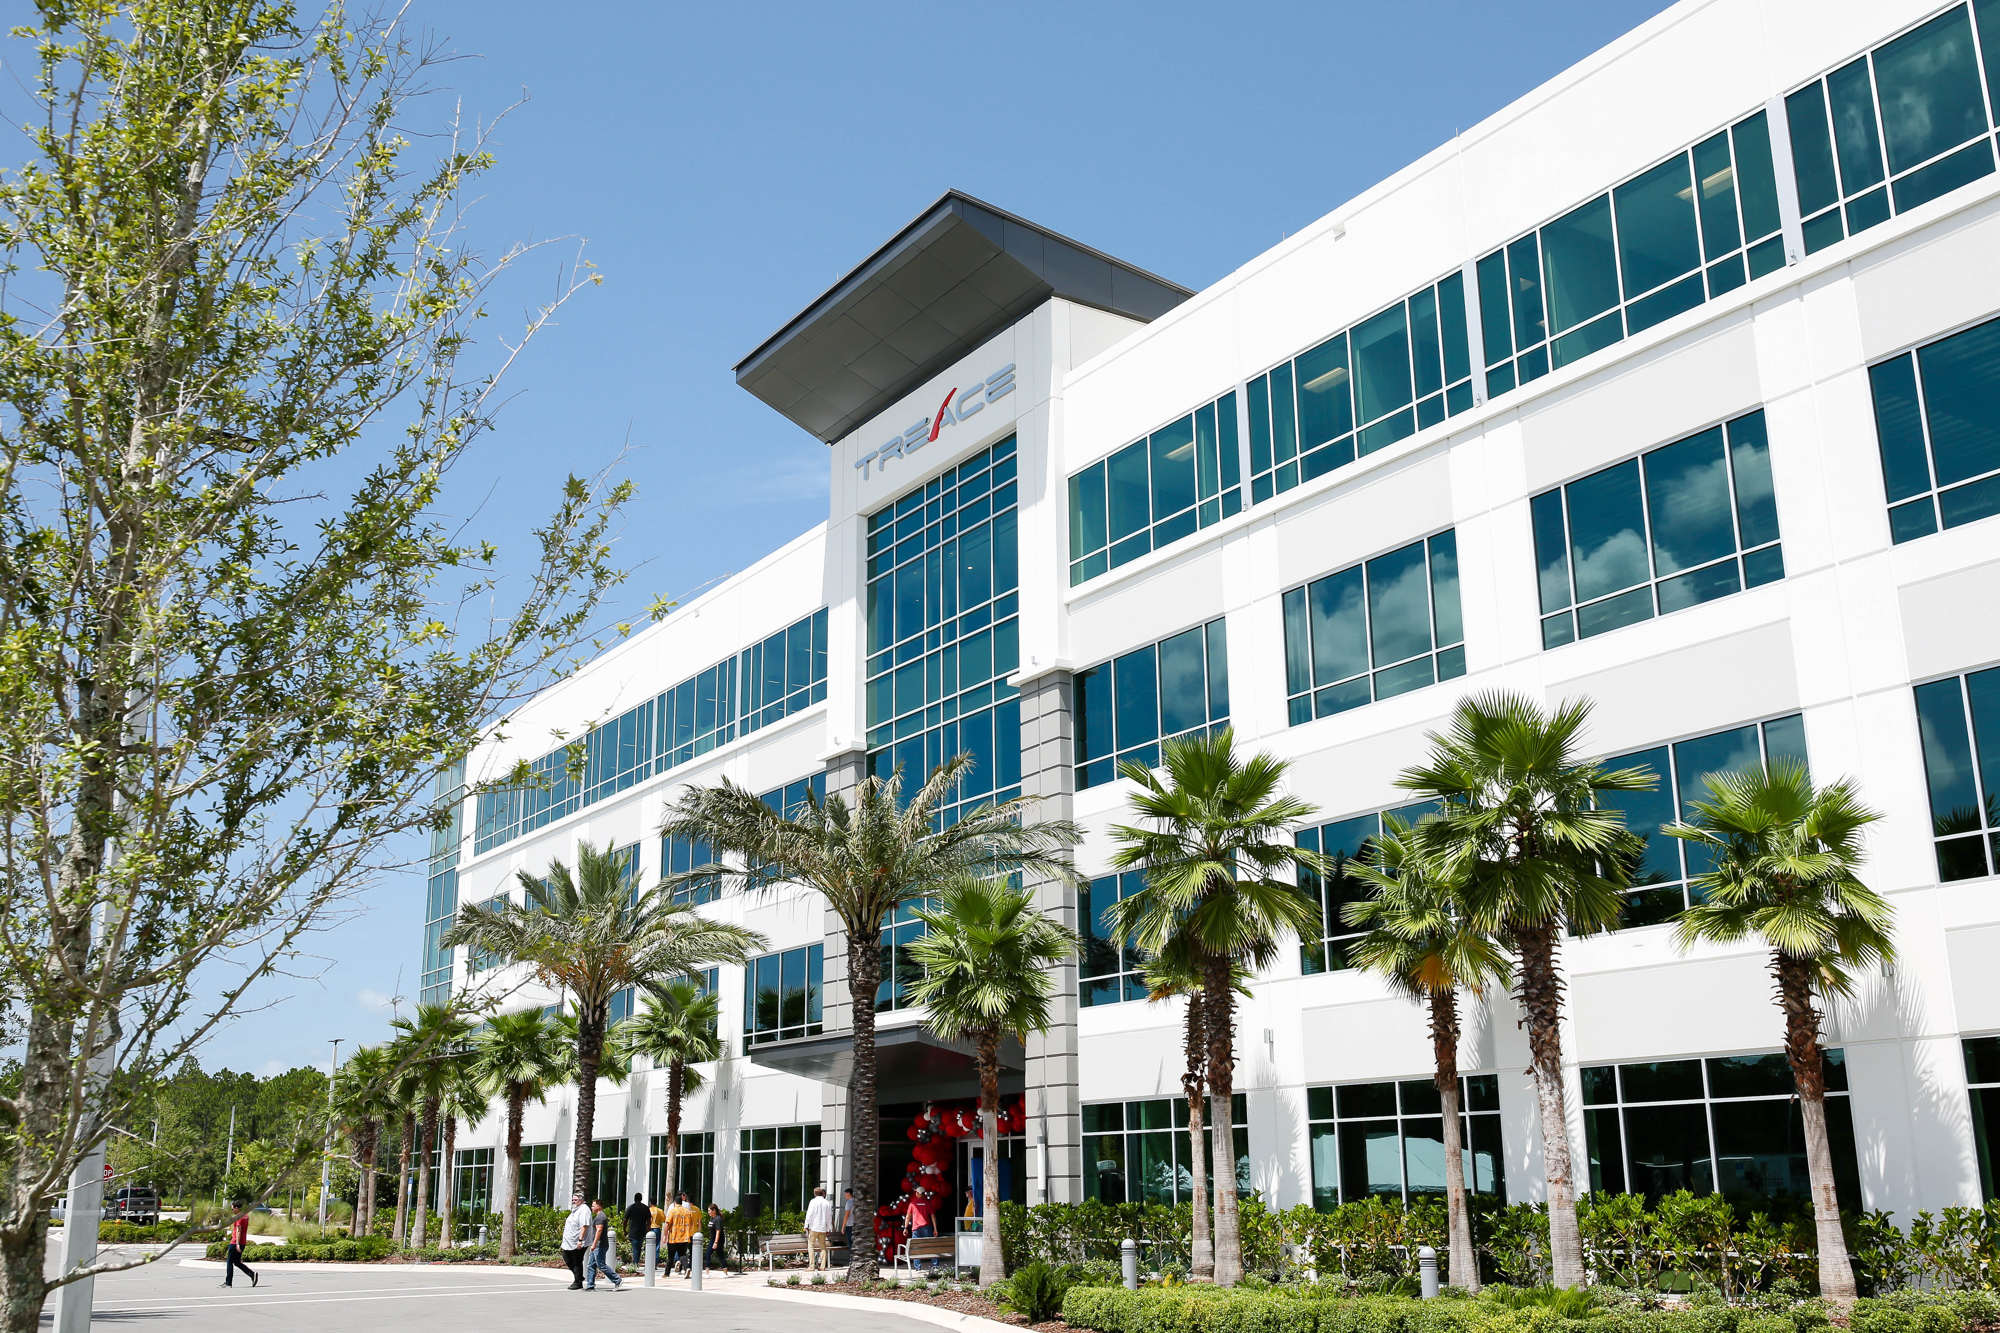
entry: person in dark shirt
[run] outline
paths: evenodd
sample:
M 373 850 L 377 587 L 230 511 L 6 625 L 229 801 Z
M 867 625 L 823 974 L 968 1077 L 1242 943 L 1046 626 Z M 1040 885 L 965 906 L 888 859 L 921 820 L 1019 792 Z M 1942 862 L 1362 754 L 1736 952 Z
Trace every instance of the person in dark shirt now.
M 633 1201 L 624 1210 L 626 1230 L 632 1253 L 632 1261 L 635 1266 L 643 1265 L 645 1239 L 652 1226 L 652 1210 L 645 1202 L 642 1193 L 635 1193 Z

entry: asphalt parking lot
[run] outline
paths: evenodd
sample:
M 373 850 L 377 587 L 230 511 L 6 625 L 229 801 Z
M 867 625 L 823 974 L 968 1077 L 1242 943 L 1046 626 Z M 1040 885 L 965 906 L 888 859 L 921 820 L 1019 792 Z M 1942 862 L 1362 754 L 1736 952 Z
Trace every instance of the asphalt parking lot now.
M 585 1321 L 592 1329 L 659 1328 L 663 1321 L 699 1320 L 704 1333 L 792 1333 L 808 1324 L 818 1333 L 919 1333 L 934 1326 L 900 1315 L 885 1302 L 864 1310 L 841 1308 L 821 1296 L 784 1300 L 726 1291 L 727 1286 L 762 1287 L 762 1277 L 736 1277 L 697 1295 L 679 1284 L 646 1290 L 637 1275 L 628 1275 L 624 1291 L 571 1292 L 566 1271 L 531 1272 L 464 1266 L 343 1267 L 328 1265 L 263 1265 L 254 1289 L 239 1274 L 233 1289 L 222 1289 L 220 1264 L 184 1263 L 178 1254 L 146 1267 L 96 1279 L 93 1330 L 182 1329 L 231 1333 L 295 1329 L 303 1333 L 435 1329 L 448 1323 L 502 1333 L 541 1333 Z

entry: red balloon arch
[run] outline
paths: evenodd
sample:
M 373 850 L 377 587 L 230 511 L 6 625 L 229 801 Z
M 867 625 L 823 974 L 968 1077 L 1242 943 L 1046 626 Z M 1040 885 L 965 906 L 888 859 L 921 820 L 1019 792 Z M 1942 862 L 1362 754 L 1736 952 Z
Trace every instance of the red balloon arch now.
M 910 1157 L 894 1193 L 878 1206 L 876 1232 L 879 1257 L 887 1263 L 910 1230 L 905 1211 L 912 1199 L 920 1198 L 933 1205 L 940 1214 L 946 1212 L 944 1177 L 954 1155 L 956 1140 L 981 1136 L 981 1117 L 976 1102 L 932 1104 L 917 1116 L 905 1133 L 911 1141 Z M 1024 1133 L 1026 1126 L 1025 1098 L 1004 1099 L 999 1107 L 997 1129 L 1001 1135 Z

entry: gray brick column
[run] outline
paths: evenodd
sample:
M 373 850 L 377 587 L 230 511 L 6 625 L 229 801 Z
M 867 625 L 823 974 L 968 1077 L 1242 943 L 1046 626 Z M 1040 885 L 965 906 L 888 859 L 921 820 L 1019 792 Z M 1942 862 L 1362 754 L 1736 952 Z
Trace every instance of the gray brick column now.
M 1045 1033 L 1031 1035 L 1026 1046 L 1027 1143 L 1047 1155 L 1042 1173 L 1031 1172 L 1028 1201 L 1080 1202 L 1083 1196 L 1078 1031 L 1078 970 L 1074 959 L 1057 970 L 1058 991 L 1053 1023 Z M 1021 692 L 1022 790 L 1030 805 L 1029 818 L 1041 820 L 1074 818 L 1074 778 L 1073 677 L 1068 671 L 1053 671 L 1024 682 Z M 1081 931 L 1076 892 L 1059 880 L 1050 878 L 1028 883 L 1037 905 L 1073 930 Z
M 830 910 L 825 913 L 821 1001 L 823 1031 L 829 1034 L 850 1031 L 852 1025 L 845 934 L 838 917 Z M 822 1083 L 822 1161 L 830 1164 L 829 1178 L 823 1181 L 838 1206 L 839 1190 L 853 1179 L 848 1129 L 852 1119 L 850 1089 L 844 1086 Z M 850 798 L 868 769 L 864 750 L 849 750 L 829 758 L 826 768 L 826 794 Z

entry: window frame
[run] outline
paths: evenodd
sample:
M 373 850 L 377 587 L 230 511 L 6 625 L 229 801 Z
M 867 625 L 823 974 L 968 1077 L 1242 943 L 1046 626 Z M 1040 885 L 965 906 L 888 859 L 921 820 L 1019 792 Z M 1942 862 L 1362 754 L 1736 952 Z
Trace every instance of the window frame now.
M 1065 480 L 1068 587 L 1077 587 L 1154 552 L 1165 550 L 1247 509 L 1242 482 L 1242 428 L 1240 404 L 1240 384 L 1183 413 L 1153 426 L 1135 439 L 1071 473 Z M 1194 502 L 1163 515 L 1154 512 L 1151 444 L 1153 437 L 1183 424 L 1188 423 L 1195 468 Z M 1111 462 L 1135 450 L 1146 462 L 1148 523 L 1122 539 L 1112 540 L 1109 512 L 1108 480 Z M 1091 474 L 1097 474 L 1105 491 L 1103 544 L 1079 551 L 1080 503 Z M 1203 492 L 1201 419 L 1208 412 L 1214 422 L 1215 494 Z M 1118 547 L 1145 535 L 1145 549 L 1118 555 Z M 1191 520 L 1193 527 L 1162 537 L 1161 530 L 1186 518 Z
M 1146 1136 L 1160 1136 L 1167 1146 L 1174 1185 L 1173 1204 L 1185 1201 L 1180 1181 L 1185 1174 L 1192 1189 L 1187 1102 L 1184 1096 L 1142 1098 L 1112 1099 L 1083 1103 L 1079 1111 L 1079 1141 L 1083 1157 L 1083 1184 L 1085 1201 L 1120 1202 L 1150 1202 L 1142 1197 L 1134 1199 L 1131 1166 L 1135 1159 L 1133 1140 Z M 1248 1193 L 1251 1158 L 1246 1093 L 1239 1091 L 1232 1095 L 1232 1139 L 1239 1189 Z M 1120 1173 L 1126 1198 L 1121 1201 L 1101 1199 L 1103 1173 L 1098 1168 L 1099 1159 L 1089 1155 L 1093 1139 L 1116 1138 L 1121 1145 Z M 1167 1107 L 1167 1125 L 1163 1128 L 1133 1128 L 1134 1107 L 1161 1105 Z M 1118 1129 L 1086 1128 L 1091 1112 L 1114 1106 L 1120 1108 Z M 1216 1167 L 1211 1152 L 1205 1154 L 1212 1184 Z
M 2000 465 L 1970 477 L 1939 485 L 1922 352 L 1989 326 L 2000 326 L 2000 313 L 1990 313 L 1908 345 L 1868 363 L 1872 428 L 1876 434 L 1877 460 L 1882 470 L 1884 501 L 1890 527 L 1892 545 L 1899 545 L 2000 515 L 2000 506 L 1991 512 L 1947 524 L 1944 518 L 1944 494 L 1981 486 L 2000 487 Z M 1927 484 L 1923 490 L 1896 499 L 1889 494 L 1888 460 L 1885 451 L 1880 408 L 1876 393 L 1876 373 L 1900 361 L 1907 361 L 1918 418 Z M 1921 530 L 1898 531 L 1897 513 L 1916 511 L 1921 505 L 1929 524 Z
M 1300 939 L 1301 976 L 1316 976 L 1351 970 L 1353 964 L 1345 958 L 1344 943 L 1361 937 L 1366 931 L 1347 927 L 1328 899 L 1329 887 L 1326 877 L 1302 868 L 1295 873 L 1301 878 L 1310 877 L 1314 883 L 1310 891 L 1302 882 L 1298 887 L 1312 897 L 1318 906 L 1321 924 L 1318 939 Z M 1411 827 L 1437 810 L 1436 801 L 1419 800 L 1369 811 L 1360 811 L 1295 830 L 1294 843 L 1305 848 L 1307 836 L 1314 839 L 1310 850 L 1324 853 L 1326 829 L 1371 817 L 1375 823 L 1375 830 L 1347 860 L 1359 859 L 1371 841 L 1381 836 L 1385 817 L 1393 814 Z M 1334 945 L 1343 945 L 1340 961 L 1335 963 Z M 1317 963 L 1310 959 L 1314 951 L 1319 955 Z
M 744 967 L 744 1008 L 742 1018 L 742 1034 L 745 1050 L 775 1042 L 820 1035 L 824 1026 L 824 942 L 815 942 L 786 949 L 774 950 L 749 960 Z M 771 959 L 778 973 L 778 1021 L 773 1027 L 758 1025 L 756 976 L 758 964 Z M 785 1005 L 789 991 L 784 981 L 785 963 L 792 955 L 803 955 L 800 961 L 803 977 L 801 991 L 805 1007 L 803 1020 L 798 1023 L 786 1022 Z
M 1279 597 L 1284 647 L 1285 689 L 1288 727 L 1298 727 L 1463 677 L 1467 670 L 1462 581 L 1463 560 L 1458 550 L 1455 525 L 1450 525 L 1323 573 L 1304 582 L 1284 588 Z M 1387 662 L 1375 661 L 1374 611 L 1369 566 L 1411 550 L 1420 547 L 1425 569 L 1426 621 L 1431 646 L 1424 652 Z M 1313 588 L 1360 570 L 1361 577 L 1362 636 L 1368 668 L 1331 681 L 1319 682 L 1314 665 L 1317 641 L 1313 628 Z M 1435 543 L 1447 536 L 1451 542 L 1454 585 L 1458 593 L 1459 638 L 1447 643 L 1440 643 Z M 1306 637 L 1300 647 L 1309 682 L 1303 690 L 1291 688 L 1292 626 L 1291 602 L 1295 595 L 1299 597 Z M 1387 694 L 1377 692 L 1380 676 L 1425 659 L 1431 666 L 1431 681 Z M 1371 693 L 1369 700 L 1319 711 L 1319 696 L 1365 680 Z
M 519 1176 L 514 1183 L 517 1202 L 524 1206 L 554 1207 L 555 1201 L 556 1142 L 523 1145 Z M 540 1191 L 536 1192 L 531 1187 L 531 1181 L 540 1182 Z
M 1919 756 L 1923 765 L 1926 784 L 1926 818 L 1930 828 L 1928 837 L 1933 849 L 1933 863 L 1940 885 L 1967 883 L 2000 875 L 2000 811 L 1994 806 L 2000 792 L 1993 791 L 1980 761 L 1978 729 L 1972 707 L 1971 677 L 2000 672 L 2000 663 L 1992 663 L 1913 682 L 1910 687 L 1912 708 L 1919 735 Z M 1931 752 L 1923 734 L 1923 715 L 1916 701 L 1919 691 L 1948 682 L 1955 684 L 1963 730 L 1959 737 L 1966 751 L 1980 825 L 1976 831 L 1937 832 L 1931 774 Z M 1947 877 L 1945 872 L 1944 843 L 1969 842 L 1978 840 L 1986 868 L 1984 873 Z
M 1342 1125 L 1396 1125 L 1400 1200 L 1407 1206 L 1411 1200 L 1407 1123 L 1437 1120 L 1442 1126 L 1442 1114 L 1403 1110 L 1403 1084 L 1422 1084 L 1435 1090 L 1434 1077 L 1420 1074 L 1407 1078 L 1350 1080 L 1307 1086 L 1307 1151 L 1309 1171 L 1309 1202 L 1316 1211 L 1327 1211 L 1322 1204 L 1315 1130 L 1325 1130 L 1333 1134 L 1334 1174 L 1331 1190 L 1336 1206 L 1357 1200 L 1347 1198 L 1341 1165 Z M 1466 1187 L 1468 1196 L 1484 1195 L 1506 1204 L 1504 1147 L 1500 1146 L 1505 1124 L 1498 1071 L 1460 1070 L 1458 1076 L 1460 1093 L 1461 1151 L 1467 1160 Z M 1390 1116 L 1340 1115 L 1339 1094 L 1342 1088 L 1387 1086 L 1391 1091 L 1395 1109 Z M 1498 1179 L 1487 1182 L 1496 1188 L 1480 1188 L 1473 1131 L 1474 1116 L 1493 1133 Z M 1474 1079 L 1490 1081 L 1493 1106 L 1474 1109 L 1471 1093 Z M 1312 1112 L 1313 1093 L 1325 1091 L 1330 1113 L 1321 1117 Z M 1421 1190 L 1416 1197 L 1442 1197 L 1443 1191 Z M 1385 1197 L 1369 1192 L 1364 1198 Z
M 776 1220 L 788 1212 L 803 1210 L 814 1186 L 821 1183 L 822 1152 L 821 1127 L 818 1123 L 739 1127 L 737 1188 L 739 1205 L 758 1178 L 756 1164 L 759 1159 L 770 1159 L 773 1188 L 767 1196 L 760 1190 L 766 1214 Z M 796 1153 L 801 1189 L 797 1202 L 778 1200 L 776 1185 L 781 1179 L 781 1159 Z M 798 1134 L 798 1142 L 789 1146 L 784 1140 L 792 1133 Z M 771 1136 L 767 1146 L 758 1139 L 761 1135 Z
M 1181 628 L 1149 643 L 1140 644 L 1073 674 L 1073 712 L 1078 721 L 1074 739 L 1077 757 L 1074 766 L 1077 791 L 1119 781 L 1118 767 L 1128 760 L 1144 762 L 1150 769 L 1159 767 L 1161 748 L 1170 740 L 1199 734 L 1206 735 L 1230 724 L 1227 615 L 1219 615 Z M 1198 634 L 1202 653 L 1202 724 L 1170 733 L 1165 730 L 1166 695 L 1160 652 L 1163 645 L 1192 633 Z M 1154 706 L 1152 738 L 1121 746 L 1117 734 L 1119 710 L 1116 664 L 1137 654 L 1151 652 Z M 1105 671 L 1111 716 L 1112 750 L 1106 755 L 1085 754 L 1083 695 L 1088 677 Z M 1222 693 L 1222 712 L 1216 713 L 1218 677 Z M 1215 668 L 1218 647 L 1222 658 L 1220 672 Z

